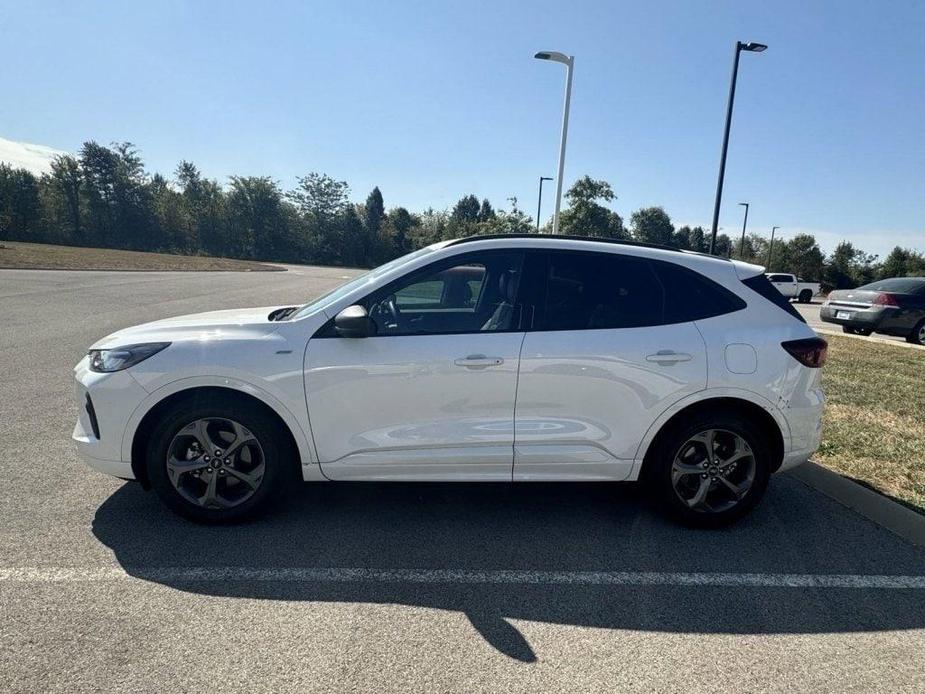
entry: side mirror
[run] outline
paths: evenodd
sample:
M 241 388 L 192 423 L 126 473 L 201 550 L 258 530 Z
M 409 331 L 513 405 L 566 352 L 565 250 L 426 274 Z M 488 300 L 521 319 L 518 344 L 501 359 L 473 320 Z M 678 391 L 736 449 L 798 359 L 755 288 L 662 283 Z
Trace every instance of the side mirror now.
M 335 317 L 334 322 L 335 330 L 340 336 L 350 338 L 361 338 L 370 336 L 375 334 L 376 328 L 374 321 L 370 318 L 365 308 L 360 305 L 352 305 L 340 311 Z

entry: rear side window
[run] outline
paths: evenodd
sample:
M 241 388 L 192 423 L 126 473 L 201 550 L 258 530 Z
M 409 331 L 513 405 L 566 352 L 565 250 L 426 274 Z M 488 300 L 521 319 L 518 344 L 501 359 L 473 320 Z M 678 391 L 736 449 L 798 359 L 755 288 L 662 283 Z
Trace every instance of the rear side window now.
M 871 283 L 857 288 L 863 290 L 889 292 L 903 294 L 921 293 L 925 288 L 925 279 L 917 278 L 890 278 Z
M 616 254 L 569 252 L 552 252 L 547 255 L 545 271 L 545 295 L 541 301 L 534 324 L 534 330 L 571 330 L 632 328 L 658 325 L 663 322 L 665 300 L 663 289 L 647 259 Z
M 791 304 L 788 298 L 783 295 L 768 279 L 765 275 L 761 274 L 742 280 L 745 285 L 769 301 L 787 312 L 802 322 L 806 322 L 802 316 Z
M 674 263 L 659 261 L 651 261 L 657 275 L 664 288 L 666 298 L 664 323 L 668 324 L 700 320 L 737 311 L 747 307 L 742 299 L 720 285 L 699 273 Z M 774 292 L 780 293 L 769 284 Z
M 779 274 L 775 274 L 770 276 L 770 282 L 789 282 L 793 281 L 792 276 L 788 275 Z

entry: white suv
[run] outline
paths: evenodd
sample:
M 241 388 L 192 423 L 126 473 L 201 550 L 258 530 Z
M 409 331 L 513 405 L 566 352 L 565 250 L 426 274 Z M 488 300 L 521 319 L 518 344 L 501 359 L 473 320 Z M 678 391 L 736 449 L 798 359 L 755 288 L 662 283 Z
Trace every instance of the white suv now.
M 73 435 L 80 455 L 92 468 L 151 487 L 172 510 L 197 521 L 225 523 L 266 509 L 297 480 L 456 481 L 643 481 L 660 505 L 682 522 L 717 526 L 742 516 L 761 499 L 771 473 L 803 463 L 819 444 L 823 402 L 819 371 L 827 347 L 771 285 L 760 267 L 702 255 L 629 243 L 571 237 L 501 236 L 468 238 L 431 245 L 372 270 L 307 305 L 218 311 L 153 322 L 114 333 L 95 344 L 75 369 L 80 415 Z

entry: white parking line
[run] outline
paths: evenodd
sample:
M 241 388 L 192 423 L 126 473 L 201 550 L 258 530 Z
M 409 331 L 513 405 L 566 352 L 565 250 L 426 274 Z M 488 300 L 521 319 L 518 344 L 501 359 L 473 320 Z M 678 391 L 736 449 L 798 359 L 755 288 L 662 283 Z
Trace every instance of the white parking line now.
M 194 567 L 82 568 L 53 567 L 26 567 L 22 568 L 0 568 L 0 582 L 15 583 L 60 583 L 114 581 L 134 578 L 159 582 L 266 582 L 471 584 L 576 585 L 723 587 L 910 589 L 925 589 L 925 576 L 909 575 L 803 574 L 747 573 L 689 573 L 501 570 L 319 568 Z

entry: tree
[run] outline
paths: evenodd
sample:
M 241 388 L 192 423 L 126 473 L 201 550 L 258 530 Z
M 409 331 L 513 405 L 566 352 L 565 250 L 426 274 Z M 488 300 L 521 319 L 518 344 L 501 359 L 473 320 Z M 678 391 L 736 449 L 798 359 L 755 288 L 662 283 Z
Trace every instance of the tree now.
M 672 244 L 673 246 L 682 250 L 690 250 L 691 246 L 691 228 L 686 225 L 677 229 L 674 234 L 672 240 Z
M 481 206 L 476 196 L 471 194 L 463 197 L 458 201 L 454 207 L 450 218 L 457 223 L 466 224 L 478 222 Z
M 72 155 L 55 155 L 51 161 L 51 169 L 49 184 L 53 191 L 53 198 L 55 202 L 55 218 L 65 220 L 60 226 L 65 228 L 68 236 L 74 243 L 80 243 L 83 239 L 83 230 L 81 216 L 81 179 L 79 162 Z
M 727 234 L 723 233 L 717 235 L 714 250 L 714 255 L 727 258 L 731 256 L 732 246 L 732 242 L 730 238 Z
M 510 213 L 503 210 L 493 213 L 486 221 L 478 223 L 478 233 L 487 235 L 498 234 L 518 234 L 535 233 L 535 228 L 532 218 L 519 209 L 516 196 L 508 198 L 512 206 Z
M 780 258 L 779 265 L 776 259 L 774 265 L 809 281 L 821 280 L 823 273 L 824 256 L 814 237 L 808 234 L 797 234 L 790 240 L 781 244 L 779 252 L 775 243 L 774 258 Z
M 617 198 L 609 183 L 602 180 L 595 180 L 586 175 L 579 179 L 570 187 L 565 196 L 569 207 L 560 214 L 559 230 L 561 234 L 610 238 L 625 238 L 626 234 L 623 227 L 623 221 L 617 213 L 603 206 L 598 201 L 611 202 Z
M 0 235 L 6 238 L 30 241 L 41 241 L 40 234 L 41 206 L 40 208 L 38 181 L 33 173 L 21 168 L 13 168 L 0 162 Z
M 705 231 L 702 226 L 697 226 L 691 229 L 689 237 L 689 244 L 690 250 L 697 252 L 708 252 L 708 246 L 705 239 Z
M 878 278 L 917 276 L 925 276 L 925 255 L 912 250 L 896 246 L 884 260 L 879 269 Z
M 230 239 L 234 254 L 240 257 L 273 260 L 284 260 L 291 247 L 282 210 L 282 194 L 276 182 L 268 177 L 250 177 L 232 176 L 231 181 L 231 188 L 228 198 L 228 220 L 231 232 Z
M 481 206 L 479 211 L 478 218 L 478 222 L 487 222 L 494 218 L 496 213 L 488 199 L 487 198 L 482 200 Z
M 298 179 L 298 187 L 294 190 L 287 193 L 286 197 L 295 204 L 302 213 L 313 217 L 316 222 L 323 223 L 331 220 L 346 209 L 349 205 L 348 197 L 349 193 L 349 185 L 344 181 L 338 181 L 327 175 L 312 172 Z
M 390 210 L 387 216 L 387 226 L 394 250 L 396 255 L 401 255 L 407 253 L 410 249 L 410 242 L 412 235 L 412 231 L 416 225 L 420 225 L 420 220 L 411 214 L 408 210 L 403 207 L 398 207 Z
M 389 245 L 388 240 L 382 236 L 382 229 L 385 218 L 385 209 L 382 195 L 378 187 L 374 187 L 367 198 L 364 208 L 363 219 L 363 225 L 365 230 L 363 262 L 364 265 L 376 265 L 389 255 Z
M 638 241 L 663 245 L 671 245 L 673 240 L 674 228 L 668 215 L 662 207 L 651 207 L 638 210 L 631 215 L 631 227 L 633 238 Z
M 877 255 L 869 255 L 861 250 L 855 248 L 849 241 L 841 241 L 827 260 L 823 273 L 823 284 L 834 289 L 851 288 L 870 282 L 874 278 L 875 272 L 873 265 L 877 259 Z

